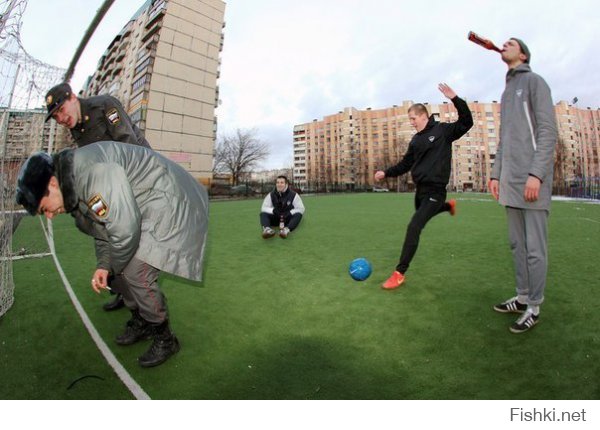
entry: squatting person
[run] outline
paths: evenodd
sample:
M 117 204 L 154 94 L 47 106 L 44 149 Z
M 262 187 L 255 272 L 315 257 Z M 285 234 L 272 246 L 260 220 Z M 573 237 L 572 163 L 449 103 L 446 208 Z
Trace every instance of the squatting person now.
M 66 149 L 53 156 L 40 152 L 31 156 L 21 168 L 17 182 L 16 199 L 31 215 L 44 214 L 49 220 L 62 213 L 71 213 L 79 230 L 95 238 L 97 265 L 90 284 L 96 293 L 107 287 L 110 276 L 119 278 L 125 305 L 131 310 L 131 318 L 127 323 L 124 332 L 115 338 L 118 345 L 130 345 L 142 340 L 153 338 L 152 346 L 137 359 L 143 368 L 161 364 L 180 349 L 178 340 L 170 328 L 166 299 L 157 283 L 160 270 L 196 281 L 201 281 L 204 249 L 208 226 L 208 197 L 205 189 L 180 166 L 148 148 L 116 142 L 98 142 L 75 150 Z

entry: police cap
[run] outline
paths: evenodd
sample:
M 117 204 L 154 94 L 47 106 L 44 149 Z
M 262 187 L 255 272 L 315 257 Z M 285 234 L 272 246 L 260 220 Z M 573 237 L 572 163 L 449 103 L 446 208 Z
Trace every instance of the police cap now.
M 62 104 L 69 99 L 72 93 L 72 89 L 68 83 L 62 83 L 51 88 L 46 95 L 46 104 L 48 113 L 47 114 L 45 121 L 48 121 L 52 116 L 55 111 L 59 109 Z
M 16 196 L 16 202 L 21 205 L 32 215 L 36 215 L 41 201 L 47 190 L 49 182 L 54 173 L 54 167 L 52 158 L 49 154 L 42 152 L 37 152 L 29 157 L 20 169 L 17 181 Z

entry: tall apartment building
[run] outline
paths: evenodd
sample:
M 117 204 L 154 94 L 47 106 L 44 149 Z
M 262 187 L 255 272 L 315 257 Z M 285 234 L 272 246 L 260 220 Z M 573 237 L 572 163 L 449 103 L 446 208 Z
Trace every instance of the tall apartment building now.
M 20 110 L 16 109 L 6 110 L 1 113 L 1 117 L 2 131 L 6 133 L 0 141 L 4 141 L 5 136 L 5 144 L 0 147 L 0 156 L 4 158 L 23 161 L 32 153 L 38 151 L 47 151 L 50 140 L 50 136 L 52 128 L 51 122 L 44 122 L 47 112 L 44 108 L 30 110 Z M 56 140 L 56 135 L 59 127 L 54 126 L 54 140 Z
M 378 110 L 347 108 L 335 114 L 324 117 L 322 121 L 314 120 L 309 123 L 294 126 L 294 183 L 300 187 L 322 188 L 324 184 L 341 184 L 349 189 L 372 184 L 372 176 L 375 171 L 390 163 L 406 150 L 412 131 L 407 118 L 407 110 L 411 103 L 407 101 L 401 106 Z
M 323 189 L 326 184 L 336 184 L 347 189 L 364 189 L 374 185 L 373 178 L 375 171 L 388 167 L 401 159 L 414 132 L 408 120 L 408 110 L 413 101 L 404 101 L 402 105 L 378 110 L 347 108 L 333 115 L 326 116 L 322 119 L 294 126 L 293 134 L 294 144 L 294 183 L 303 188 Z M 453 143 L 453 153 L 452 168 L 449 186 L 452 190 L 486 190 L 499 142 L 500 126 L 500 102 L 482 103 L 476 101 L 468 103 L 473 115 L 474 125 L 465 136 Z M 564 171 L 561 178 L 568 181 L 583 175 L 587 177 L 600 176 L 600 164 L 598 160 L 600 125 L 600 110 L 579 109 L 561 101 L 555 107 L 561 140 L 564 144 L 562 164 Z M 430 113 L 439 121 L 452 122 L 458 119 L 457 111 L 450 102 L 439 104 L 426 104 Z M 391 186 L 403 189 L 411 184 L 409 175 L 387 182 Z
M 142 130 L 153 148 L 182 166 L 205 185 L 211 181 L 214 145 L 216 134 L 217 121 L 215 113 L 219 97 L 218 81 L 223 40 L 225 2 L 221 0 L 147 0 L 113 40 L 99 61 L 97 70 L 89 80 L 82 95 L 111 94 L 120 100 L 136 125 Z
M 491 103 L 481 103 L 475 101 L 468 104 L 473 116 L 474 125 L 463 137 L 453 143 L 453 151 L 451 175 L 449 185 L 452 190 L 473 190 L 482 191 L 487 189 L 487 185 L 494 162 L 500 135 L 500 104 L 495 101 Z M 440 108 L 443 112 L 439 119 L 443 121 L 456 121 L 458 117 L 456 111 L 451 103 L 444 103 Z
M 557 154 L 563 159 L 561 176 L 567 180 L 580 177 L 600 177 L 600 164 L 598 155 L 600 151 L 600 109 L 593 110 L 589 108 L 582 109 L 562 101 L 555 106 L 559 131 L 561 139 L 557 148 Z
M 0 156 L 2 167 L 0 174 L 0 188 L 5 198 L 14 194 L 14 186 L 19 168 L 28 156 L 37 151 L 48 151 L 50 141 L 56 149 L 56 143 L 64 139 L 66 129 L 50 122 L 44 122 L 47 113 L 45 108 L 31 110 L 9 109 L 0 109 Z M 7 207 L 12 204 L 5 200 Z

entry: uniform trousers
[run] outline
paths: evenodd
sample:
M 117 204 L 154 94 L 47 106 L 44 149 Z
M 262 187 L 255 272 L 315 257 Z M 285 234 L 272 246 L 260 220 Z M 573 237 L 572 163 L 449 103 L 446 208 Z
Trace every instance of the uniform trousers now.
M 121 274 L 114 276 L 111 283 L 111 288 L 117 292 L 122 294 L 126 307 L 132 311 L 137 310 L 143 319 L 152 324 L 160 324 L 168 318 L 168 311 L 165 297 L 158 285 L 158 278 L 160 271 L 154 267 L 134 257 L 125 268 Z

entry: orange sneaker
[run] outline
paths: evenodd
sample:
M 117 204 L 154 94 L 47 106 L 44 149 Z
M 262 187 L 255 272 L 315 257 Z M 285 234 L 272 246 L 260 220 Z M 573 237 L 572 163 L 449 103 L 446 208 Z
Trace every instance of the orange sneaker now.
M 394 271 L 393 273 L 386 281 L 382 286 L 383 289 L 394 289 L 398 287 L 403 283 L 405 279 L 404 275 L 397 271 Z
M 448 201 L 448 203 L 450 207 L 450 212 L 451 216 L 455 216 L 456 214 L 456 200 L 454 199 L 452 199 Z

